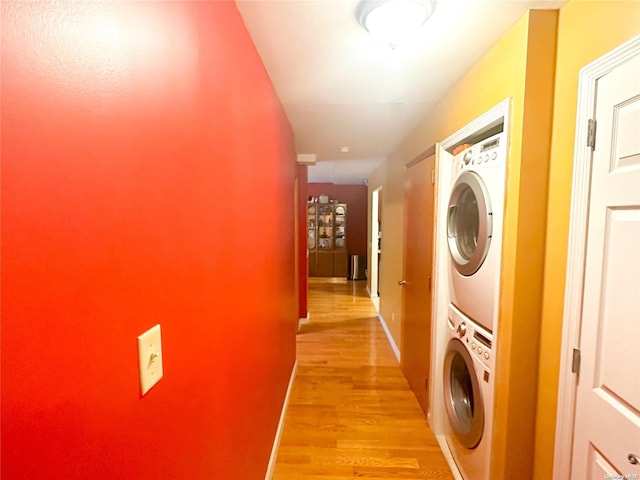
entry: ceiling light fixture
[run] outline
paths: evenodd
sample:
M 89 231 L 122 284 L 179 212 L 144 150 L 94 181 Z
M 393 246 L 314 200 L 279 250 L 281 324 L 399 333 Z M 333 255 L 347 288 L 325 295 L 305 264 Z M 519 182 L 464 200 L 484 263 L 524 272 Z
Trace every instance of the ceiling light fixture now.
M 371 35 L 376 41 L 393 49 L 413 37 L 432 14 L 435 7 L 435 0 L 361 0 L 356 9 L 356 16 L 359 22 Z

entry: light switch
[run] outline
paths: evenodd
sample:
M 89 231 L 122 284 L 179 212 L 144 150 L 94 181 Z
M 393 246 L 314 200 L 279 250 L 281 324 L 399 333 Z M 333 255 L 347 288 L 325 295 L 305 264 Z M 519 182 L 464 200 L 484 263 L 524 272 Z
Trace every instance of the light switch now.
M 163 376 L 163 365 L 161 339 L 161 330 L 159 323 L 144 333 L 137 337 L 138 345 L 138 353 L 141 395 L 145 395 Z

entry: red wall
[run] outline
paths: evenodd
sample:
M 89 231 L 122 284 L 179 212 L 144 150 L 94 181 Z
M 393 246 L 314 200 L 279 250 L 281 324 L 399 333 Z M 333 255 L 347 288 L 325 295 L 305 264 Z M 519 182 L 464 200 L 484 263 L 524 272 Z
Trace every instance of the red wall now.
M 291 129 L 233 2 L 11 2 L 2 2 L 2 186 L 1 476 L 5 479 L 145 479 L 263 479 L 294 358 L 297 311 L 294 276 L 294 196 L 295 154 Z M 136 337 L 159 322 L 163 329 L 164 377 L 144 398 L 139 395 Z
M 308 188 L 308 195 L 314 197 L 318 197 L 322 194 L 328 195 L 331 200 L 338 200 L 342 203 L 347 203 L 347 249 L 349 254 L 362 255 L 367 256 L 367 187 L 363 185 L 346 185 L 327 183 L 309 183 Z

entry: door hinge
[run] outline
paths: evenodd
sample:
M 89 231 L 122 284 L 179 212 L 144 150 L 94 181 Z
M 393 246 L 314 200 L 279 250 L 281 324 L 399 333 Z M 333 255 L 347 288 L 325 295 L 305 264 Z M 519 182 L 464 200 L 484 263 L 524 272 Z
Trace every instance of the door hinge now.
M 431 173 L 431 183 L 434 184 L 435 184 L 435 170 L 432 170 Z
M 571 369 L 572 373 L 579 374 L 580 368 L 581 355 L 580 354 L 580 349 L 573 348 L 572 363 L 572 367 Z
M 595 119 L 589 119 L 588 121 L 587 134 L 587 146 L 592 148 L 593 151 L 595 148 L 595 144 L 596 130 L 597 124 Z

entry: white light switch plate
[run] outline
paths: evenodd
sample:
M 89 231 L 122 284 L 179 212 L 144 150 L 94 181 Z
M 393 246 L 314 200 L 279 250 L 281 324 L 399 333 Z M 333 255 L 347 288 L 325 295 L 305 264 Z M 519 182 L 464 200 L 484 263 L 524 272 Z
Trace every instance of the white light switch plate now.
M 163 365 L 161 339 L 161 331 L 160 324 L 153 327 L 146 332 L 137 337 L 138 343 L 138 354 L 141 394 L 144 395 L 163 377 Z

